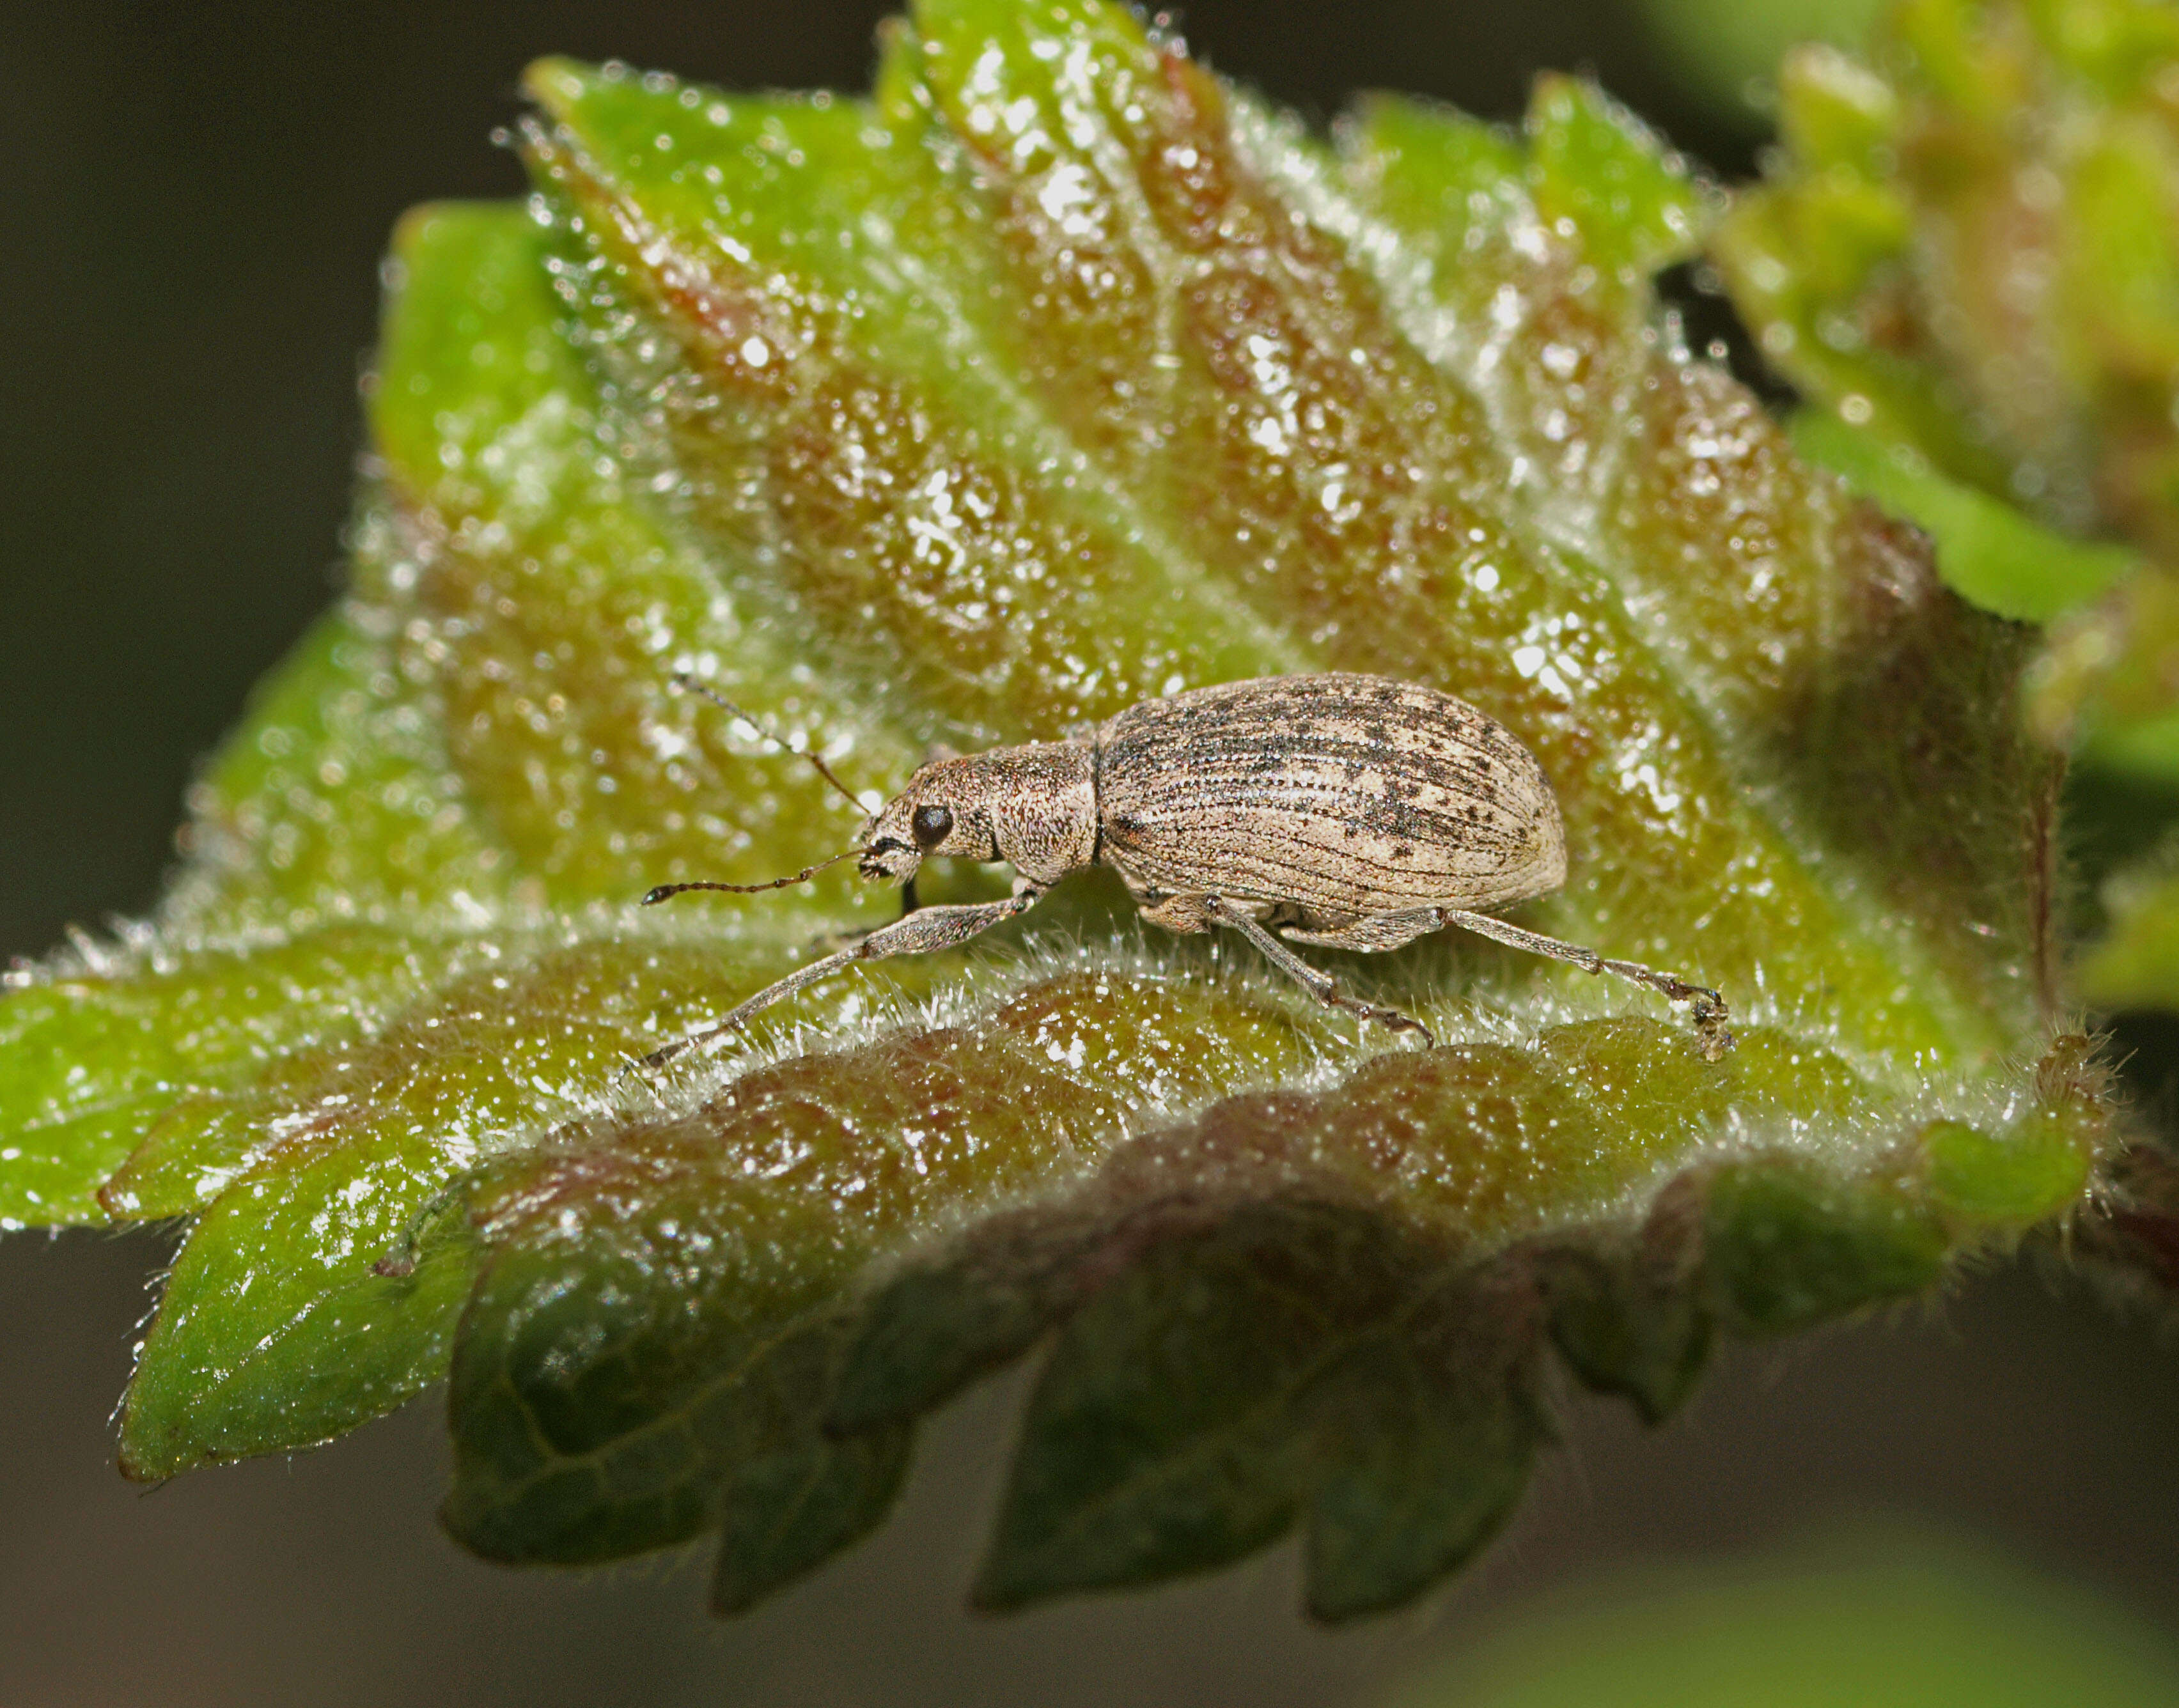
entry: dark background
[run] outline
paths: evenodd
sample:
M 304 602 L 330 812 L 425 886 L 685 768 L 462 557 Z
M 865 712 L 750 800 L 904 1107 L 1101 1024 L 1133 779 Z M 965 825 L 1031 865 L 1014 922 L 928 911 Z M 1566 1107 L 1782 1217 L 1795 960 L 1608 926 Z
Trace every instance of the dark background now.
M 582 1577 L 511 1574 L 469 1562 L 431 1527 L 443 1466 L 432 1399 L 317 1454 L 196 1475 L 146 1495 L 114 1475 L 107 1426 L 162 1238 L 83 1234 L 0 1242 L 0 1699 L 12 1704 L 802 1703 L 1357 1702 L 1535 1588 L 1612 1562 L 1754 1545 L 1843 1512 L 1902 1510 L 2097 1586 L 2167 1629 L 2179 1630 L 2179 1484 L 2164 1421 L 2179 1415 L 2179 1367 L 2143 1332 L 2011 1273 L 1947 1306 L 1730 1357 L 1689 1418 L 1650 1437 L 1614 1407 L 1582 1404 L 1512 1534 L 1456 1588 L 1411 1615 L 1336 1636 L 1301 1624 L 1287 1552 L 1177 1589 L 993 1623 L 957 1612 L 991 1502 L 1015 1388 L 974 1395 L 933 1432 L 905 1513 L 878 1541 L 750 1620 L 717 1627 L 701 1616 L 701 1572 L 668 1564 Z M 520 175 L 489 134 L 513 116 L 519 66 L 547 50 L 659 65 L 727 85 L 863 86 L 881 3 L 317 4 L 0 4 L 0 955 L 42 953 L 67 923 L 145 911 L 155 897 L 189 769 L 237 716 L 245 692 L 330 597 L 360 431 L 354 379 L 374 335 L 376 262 L 392 219 L 420 200 L 517 194 Z M 1188 8 L 1188 37 L 1215 65 L 1322 119 L 1361 86 L 1415 89 L 1511 118 L 1538 68 L 1587 67 L 1679 143 L 1733 176 L 1750 169 L 1754 133 L 1684 98 L 1632 14 L 1616 5 L 1393 0 L 1371 6 L 1230 0 Z

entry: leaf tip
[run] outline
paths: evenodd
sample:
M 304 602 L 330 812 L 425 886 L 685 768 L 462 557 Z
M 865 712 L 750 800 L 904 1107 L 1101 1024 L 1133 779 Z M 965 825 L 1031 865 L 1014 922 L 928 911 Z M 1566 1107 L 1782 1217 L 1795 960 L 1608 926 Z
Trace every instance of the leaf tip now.
M 520 81 L 522 91 L 530 99 L 559 118 L 565 117 L 565 109 L 582 99 L 596 79 L 596 73 L 579 61 L 562 56 L 546 56 L 533 61 L 523 71 Z

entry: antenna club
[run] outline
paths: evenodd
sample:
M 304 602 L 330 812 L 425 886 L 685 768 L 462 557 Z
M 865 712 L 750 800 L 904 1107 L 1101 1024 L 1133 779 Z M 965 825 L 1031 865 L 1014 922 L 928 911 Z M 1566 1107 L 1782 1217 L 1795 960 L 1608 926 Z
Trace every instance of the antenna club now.
M 851 847 L 789 876 L 760 884 L 737 884 L 704 879 L 656 886 L 642 897 L 641 906 L 652 906 L 676 895 L 693 891 L 709 891 L 744 895 L 760 893 L 794 885 L 806 881 L 817 873 L 859 851 Z

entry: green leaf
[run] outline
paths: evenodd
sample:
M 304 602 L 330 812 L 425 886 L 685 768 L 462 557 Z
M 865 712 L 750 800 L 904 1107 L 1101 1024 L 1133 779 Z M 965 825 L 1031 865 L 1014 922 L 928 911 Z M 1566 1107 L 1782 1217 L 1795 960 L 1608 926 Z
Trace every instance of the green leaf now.
M 1548 74 L 1538 79 L 1525 127 L 1530 140 L 1530 180 L 1538 216 L 1548 222 L 1570 221 L 1580 230 L 1583 256 L 1593 264 L 1613 269 L 1622 283 L 1638 287 L 1652 273 L 1699 252 L 1714 210 L 1703 188 L 1690 177 L 1686 163 L 1629 112 L 1605 96 L 1592 83 Z
M 1923 1142 L 1929 1159 L 1929 1191 L 1934 1203 L 1943 1211 L 1990 1222 L 2015 1221 L 2026 1226 L 2048 1218 L 2082 1198 L 2088 1181 L 2089 1158 L 2078 1134 L 2057 1115 L 2044 1113 L 2002 1136 L 1987 1134 L 1960 1122 L 1937 1123 L 1924 1133 Z
M 269 936 L 171 944 L 141 935 L 114 950 L 84 939 L 73 958 L 50 965 L 43 977 L 18 975 L 19 989 L 0 1009 L 0 1102 L 10 1113 L 11 1134 L 0 1179 L 0 1213 L 8 1226 L 94 1223 L 106 1218 L 98 1191 L 134 1149 L 151 1120 L 184 1100 L 216 1107 L 222 1091 L 297 1042 L 343 1036 L 428 986 L 444 962 L 421 935 L 412 943 L 382 928 L 343 924 L 291 939 Z
M 2123 546 L 2074 540 L 2037 523 L 2001 501 L 1944 478 L 1907 446 L 1886 444 L 1828 413 L 1803 409 L 1792 420 L 1793 443 L 1805 457 L 1837 474 L 1888 510 L 1923 527 L 1935 542 L 1936 565 L 1947 586 L 1981 610 L 2019 621 L 2043 623 L 2091 600 L 2143 567 L 2140 555 Z
M 715 1604 L 738 1610 L 819 1566 L 886 1516 L 922 1414 L 970 1381 L 1049 1344 L 979 1595 L 1005 1606 L 1207 1568 L 1301 1526 L 1311 1609 L 1342 1619 L 1410 1601 L 1488 1541 L 1548 1435 L 1546 1360 L 1661 1418 L 1686 1398 L 1718 1333 L 1775 1333 L 1929 1288 L 1961 1258 L 2064 1216 L 2112 1167 L 2103 1089 L 2050 1016 L 2055 764 L 2019 726 L 2023 632 L 1947 594 L 1924 545 L 1805 460 L 1744 390 L 1679 347 L 1646 278 L 1702 240 L 1715 196 L 1589 85 L 1546 78 L 1519 137 L 1386 98 L 1326 145 L 1233 92 L 1122 10 L 1084 1 L 932 0 L 888 37 L 875 98 L 743 96 L 555 61 L 531 71 L 530 202 L 420 209 L 397 232 L 349 596 L 261 695 L 193 797 L 189 866 L 149 924 L 13 975 L 0 1008 L 0 1213 L 16 1222 L 192 1217 L 123 1412 L 123 1463 L 142 1476 L 326 1438 L 445 1378 L 454 1451 L 448 1528 L 491 1558 L 588 1563 L 717 1534 Z M 1562 802 L 1573 877 L 1522 922 L 1719 986 L 1733 1003 L 1739 1048 L 1716 1063 L 1653 995 L 1468 938 L 1329 964 L 1430 1021 L 1435 1048 L 1357 1034 L 1233 942 L 1145 930 L 1109 873 L 1087 873 L 971 950 L 860 967 L 661 1072 L 632 1066 L 889 908 L 840 868 L 766 895 L 637 906 L 661 882 L 764 883 L 850 846 L 858 817 L 790 747 L 811 749 L 873 803 L 930 751 L 1046 737 L 1192 684 L 1336 667 L 1430 682 L 1484 706 L 1536 752 Z M 925 900 L 1003 895 L 1003 874 L 936 865 Z M 676 672 L 714 687 L 739 714 L 673 689 Z
M 1711 1185 L 1705 1231 L 1705 1265 L 1726 1319 L 1752 1333 L 1770 1333 L 1805 1328 L 1873 1298 L 1899 1298 L 1923 1291 L 1940 1275 L 1947 1243 L 1941 1221 L 1924 1195 L 1881 1181 L 1856 1182 L 1843 1190 L 1815 1172 L 1776 1161 L 1766 1166 L 1728 1165 Z
M 1565 1361 L 1589 1388 L 1625 1396 L 1649 1423 L 1662 1422 L 1686 1401 L 1700 1379 L 1715 1338 L 1715 1313 L 1694 1285 L 1702 1257 L 1697 1234 L 1702 1203 L 1696 1181 L 1685 1178 L 1660 1193 L 1646 1224 L 1632 1236 L 1553 1252 L 1540 1276 L 1552 1342 Z
M 1447 1253 L 1410 1248 L 1378 1218 L 1330 1204 L 1274 1201 L 1238 1207 L 1206 1234 L 1165 1243 L 1070 1321 L 1040 1380 L 977 1600 L 985 1607 L 1008 1607 L 1062 1590 L 1152 1580 L 1249 1552 L 1305 1514 L 1311 1611 L 1340 1620 L 1405 1601 L 1469 1555 L 1496 1528 L 1521 1492 L 1540 1426 L 1526 1375 L 1534 1346 L 1512 1283 L 1447 1275 Z
M 512 931 L 480 947 L 476 972 L 455 977 L 365 1039 L 288 1052 L 250 1088 L 210 1108 L 178 1103 L 108 1184 L 106 1201 L 117 1214 L 149 1216 L 205 1210 L 176 1261 L 122 1415 L 122 1459 L 132 1475 L 162 1477 L 196 1464 L 316 1442 L 379 1413 L 445 1375 L 454 1327 L 480 1256 L 463 1221 L 431 1215 L 448 1181 L 526 1126 L 579 1107 L 610 1081 L 662 977 L 689 992 L 707 978 L 713 950 L 621 943 L 526 944 Z M 380 1275 L 379 1260 L 400 1255 L 412 1233 L 423 1236 L 413 1274 Z

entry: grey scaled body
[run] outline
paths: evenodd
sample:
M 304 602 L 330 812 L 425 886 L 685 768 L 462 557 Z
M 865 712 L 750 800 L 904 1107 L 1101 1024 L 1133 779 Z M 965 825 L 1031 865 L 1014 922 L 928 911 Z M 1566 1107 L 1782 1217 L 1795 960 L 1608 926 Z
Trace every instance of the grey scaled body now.
M 1028 909 L 1068 871 L 1101 863 L 1118 873 L 1148 920 L 1175 933 L 1234 928 L 1325 1003 L 1380 1023 L 1429 1034 L 1411 1016 L 1350 997 L 1289 944 L 1383 952 L 1452 925 L 1599 972 L 1615 972 L 1691 1005 L 1703 1054 L 1715 1061 L 1732 1045 L 1725 1001 L 1713 990 L 1508 925 L 1487 911 L 1552 890 L 1565 880 L 1564 836 L 1556 799 L 1534 757 L 1501 725 L 1466 703 L 1422 686 L 1367 676 L 1333 673 L 1232 682 L 1140 703 L 1068 738 L 932 761 L 861 829 L 855 850 L 864 878 L 908 886 L 927 856 L 1009 862 L 1017 872 L 1013 895 L 1003 901 L 917 909 L 751 996 L 712 1026 L 646 1057 L 650 1066 L 736 1030 L 755 1014 L 854 961 L 951 948 Z M 702 883 L 661 886 L 645 899 L 652 903 L 688 890 L 771 889 Z

